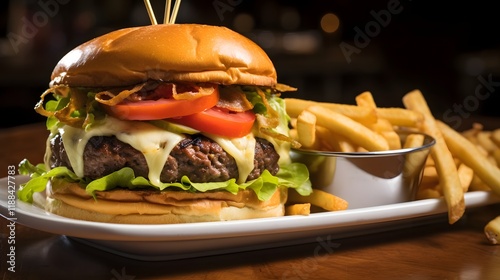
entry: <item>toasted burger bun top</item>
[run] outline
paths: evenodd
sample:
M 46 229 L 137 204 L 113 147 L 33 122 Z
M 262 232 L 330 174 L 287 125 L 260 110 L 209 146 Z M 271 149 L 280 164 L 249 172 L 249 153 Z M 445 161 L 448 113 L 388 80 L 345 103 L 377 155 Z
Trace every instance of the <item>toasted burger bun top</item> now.
M 277 82 L 277 75 L 272 62 L 267 55 L 257 44 L 245 37 L 231 30 L 224 27 L 195 24 L 161 24 L 121 29 L 101 36 L 91 40 L 77 47 L 65 55 L 56 66 L 51 77 L 51 86 L 62 84 L 72 86 L 95 87 L 110 87 L 131 85 L 147 81 L 148 79 L 168 81 L 207 82 L 223 84 L 232 84 L 266 86 L 274 86 Z

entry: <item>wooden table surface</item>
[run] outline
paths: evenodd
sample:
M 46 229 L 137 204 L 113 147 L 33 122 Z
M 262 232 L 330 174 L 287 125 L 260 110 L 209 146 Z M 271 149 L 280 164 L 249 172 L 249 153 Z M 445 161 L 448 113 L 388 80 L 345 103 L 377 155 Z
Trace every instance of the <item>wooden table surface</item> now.
M 478 208 L 468 209 L 465 216 L 454 225 L 447 224 L 446 215 L 423 225 L 416 224 L 408 228 L 333 240 L 336 245 L 332 250 L 319 250 L 317 242 L 274 248 L 195 258 L 152 262 L 140 261 L 119 256 L 76 242 L 70 238 L 40 231 L 17 224 L 15 228 L 15 272 L 8 271 L 9 237 L 11 233 L 8 220 L 0 218 L 1 237 L 0 258 L 0 278 L 5 279 L 209 279 L 500 279 L 500 246 L 490 245 L 483 233 L 483 226 L 491 219 L 500 214 L 500 204 L 494 204 Z M 43 123 L 25 126 L 0 130 L 1 166 L 4 171 L 2 177 L 6 177 L 9 165 L 17 165 L 24 157 L 33 162 L 40 162 L 43 156 L 47 134 Z

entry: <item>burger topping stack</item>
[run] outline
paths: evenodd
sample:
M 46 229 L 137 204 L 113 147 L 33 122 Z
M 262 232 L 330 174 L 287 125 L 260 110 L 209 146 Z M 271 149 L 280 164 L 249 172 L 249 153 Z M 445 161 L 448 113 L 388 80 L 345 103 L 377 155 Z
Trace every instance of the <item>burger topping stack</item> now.
M 49 89 L 43 93 L 34 110 L 47 118 L 47 126 L 50 132 L 44 164 L 34 165 L 25 160 L 20 164 L 20 171 L 33 177 L 19 192 L 20 199 L 32 202 L 34 194 L 47 189 L 47 211 L 72 218 L 119 223 L 167 223 L 224 220 L 284 215 L 284 205 L 288 188 L 293 188 L 303 195 L 309 195 L 312 191 L 307 169 L 304 165 L 290 162 L 289 147 L 299 144 L 289 136 L 289 119 L 280 93 L 296 89 L 277 83 L 275 67 L 261 48 L 246 38 L 224 27 L 193 24 L 161 24 L 123 29 L 103 35 L 78 46 L 61 59 L 54 69 Z

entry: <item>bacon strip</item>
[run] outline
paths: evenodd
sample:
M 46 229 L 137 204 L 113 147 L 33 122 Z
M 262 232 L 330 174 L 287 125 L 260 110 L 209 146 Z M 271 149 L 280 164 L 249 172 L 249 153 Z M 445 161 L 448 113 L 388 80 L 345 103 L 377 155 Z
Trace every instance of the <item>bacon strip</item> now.
M 229 86 L 225 87 L 220 87 L 219 94 L 220 92 L 220 98 L 217 107 L 227 109 L 231 111 L 238 112 L 244 112 L 253 109 L 253 104 L 247 99 L 245 94 L 239 87 L 235 86 Z

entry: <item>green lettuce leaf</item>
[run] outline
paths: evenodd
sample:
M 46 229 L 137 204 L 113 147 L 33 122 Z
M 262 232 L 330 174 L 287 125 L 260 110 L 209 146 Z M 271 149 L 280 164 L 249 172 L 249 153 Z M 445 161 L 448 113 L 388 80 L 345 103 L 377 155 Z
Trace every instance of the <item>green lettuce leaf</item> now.
M 18 192 L 18 198 L 23 201 L 27 202 L 32 203 L 33 199 L 33 194 L 36 192 L 40 192 L 44 191 L 49 180 L 54 177 L 63 178 L 71 182 L 83 182 L 83 180 L 79 179 L 78 176 L 69 169 L 63 166 L 54 168 L 48 171 L 43 164 L 33 165 L 29 161 L 25 159 L 19 165 L 19 173 L 23 175 L 28 175 L 32 178 L 26 183 L 22 184 Z
M 274 194 L 278 186 L 296 189 L 301 195 L 309 195 L 312 191 L 308 170 L 303 164 L 297 163 L 293 163 L 282 166 L 275 177 L 269 171 L 265 170 L 257 179 L 246 182 L 242 184 L 237 184 L 235 178 L 224 182 L 219 182 L 199 183 L 191 182 L 187 176 L 183 176 L 180 182 L 170 183 L 162 183 L 158 186 L 153 185 L 148 179 L 140 176 L 136 177 L 132 169 L 127 167 L 121 169 L 103 177 L 89 182 L 79 178 L 69 169 L 65 167 L 57 167 L 47 171 L 42 164 L 36 165 L 31 164 L 28 160 L 23 160 L 19 166 L 19 173 L 25 175 L 29 175 L 31 178 L 27 183 L 23 184 L 18 192 L 18 198 L 23 201 L 33 203 L 33 193 L 44 191 L 48 182 L 52 178 L 60 178 L 72 182 L 79 182 L 89 195 L 94 195 L 96 191 L 102 191 L 111 190 L 118 187 L 131 189 L 150 188 L 155 188 L 159 190 L 174 189 L 195 192 L 220 191 L 226 191 L 236 194 L 239 190 L 252 189 L 261 201 L 266 201 Z

